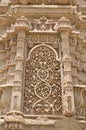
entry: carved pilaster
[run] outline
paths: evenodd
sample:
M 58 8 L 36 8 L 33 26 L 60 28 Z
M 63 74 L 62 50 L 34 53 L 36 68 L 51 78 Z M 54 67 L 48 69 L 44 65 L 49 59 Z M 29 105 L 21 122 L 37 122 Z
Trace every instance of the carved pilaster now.
M 73 114 L 74 110 L 74 104 L 73 89 L 71 83 L 72 83 L 71 70 L 71 59 L 70 54 L 69 39 L 69 29 L 71 28 L 67 27 L 67 29 L 63 27 L 63 29 L 61 33 L 62 43 L 63 58 L 62 62 L 63 61 L 64 72 L 63 77 L 63 87 L 62 85 L 63 91 L 63 114 L 69 116 L 71 116 Z
M 4 67 L 5 70 L 5 75 L 6 75 L 6 82 L 7 84 L 13 84 L 13 78 L 14 78 L 14 69 L 15 69 L 14 67 L 15 67 L 15 54 L 14 54 L 14 51 L 16 52 L 15 48 L 14 51 L 13 51 L 13 49 L 12 49 L 12 45 L 11 45 L 13 41 L 12 40 L 14 39 L 12 39 L 8 41 L 5 43 L 6 56 L 5 56 L 5 61 L 6 63 Z M 14 56 L 14 59 L 13 59 Z M 13 52 L 12 51 L 13 51 Z
M 4 83 L 3 82 L 3 80 L 2 80 L 4 77 L 4 73 L 3 66 L 5 63 L 5 48 L 4 43 L 0 43 L 0 84 Z
M 0 43 L 0 69 L 3 65 L 5 60 L 5 52 L 4 43 Z
M 62 46 L 63 54 L 63 58 L 67 55 L 68 57 L 70 53 L 69 46 L 69 32 L 65 30 L 61 32 L 62 42 Z
M 24 56 L 24 49 L 26 36 L 25 32 L 23 30 L 19 32 L 17 36 L 17 46 L 16 59 L 15 57 L 16 63 L 15 71 L 14 82 L 14 86 L 12 94 L 11 111 L 12 110 L 19 110 L 17 111 L 21 110 L 21 97 L 22 91 L 23 77 L 22 78 L 23 70 Z

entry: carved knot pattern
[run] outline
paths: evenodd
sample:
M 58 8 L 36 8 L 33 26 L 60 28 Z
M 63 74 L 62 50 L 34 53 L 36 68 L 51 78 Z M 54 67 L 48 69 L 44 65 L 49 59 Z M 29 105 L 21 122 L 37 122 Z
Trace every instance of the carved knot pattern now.
M 25 74 L 25 81 L 24 98 L 24 112 L 27 114 L 36 114 L 38 115 L 43 114 L 48 115 L 55 114 L 59 114 L 59 116 L 62 112 L 62 100 L 61 83 L 60 66 L 59 60 L 58 62 L 56 59 L 56 55 L 52 48 L 51 47 L 44 44 L 39 45 L 34 48 L 31 53 L 28 61 L 26 61 Z

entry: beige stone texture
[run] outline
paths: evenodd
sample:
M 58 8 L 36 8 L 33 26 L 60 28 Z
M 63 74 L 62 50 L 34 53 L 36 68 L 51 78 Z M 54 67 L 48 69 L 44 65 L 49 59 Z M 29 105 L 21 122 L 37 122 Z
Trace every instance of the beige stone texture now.
M 84 0 L 21 0 L 1 0 L 0 3 L 0 130 L 63 130 L 86 130 L 86 1 Z

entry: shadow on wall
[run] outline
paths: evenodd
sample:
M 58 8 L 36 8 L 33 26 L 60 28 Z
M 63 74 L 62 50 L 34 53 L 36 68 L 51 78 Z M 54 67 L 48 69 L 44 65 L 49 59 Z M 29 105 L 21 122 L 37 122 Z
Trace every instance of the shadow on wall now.
M 82 122 L 79 122 L 75 119 L 72 117 L 64 117 L 64 118 L 57 120 L 54 124 L 54 130 L 86 130 L 86 122 L 80 123 Z

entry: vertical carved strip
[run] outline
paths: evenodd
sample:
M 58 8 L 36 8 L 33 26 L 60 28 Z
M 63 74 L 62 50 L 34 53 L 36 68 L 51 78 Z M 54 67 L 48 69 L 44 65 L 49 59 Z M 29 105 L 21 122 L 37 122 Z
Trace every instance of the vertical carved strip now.
M 63 110 L 64 108 L 63 113 L 64 114 L 68 115 L 68 116 L 73 114 L 74 110 L 74 102 L 73 89 L 71 83 L 72 83 L 71 70 L 71 61 L 70 54 L 69 39 L 69 31 L 62 31 L 61 35 L 62 39 L 62 44 L 63 58 L 64 72 L 63 86 L 62 87 L 64 92 L 63 95 Z
M 20 111 L 21 109 L 21 96 L 22 92 L 23 78 L 22 74 L 23 72 L 24 57 L 24 49 L 25 43 L 26 35 L 24 31 L 20 31 L 17 36 L 17 45 L 16 60 L 15 74 L 14 79 L 14 87 L 12 93 L 12 97 L 11 110 L 16 110 Z
M 3 66 L 5 62 L 5 48 L 4 43 L 0 43 L 0 84 L 3 84 L 4 74 Z

